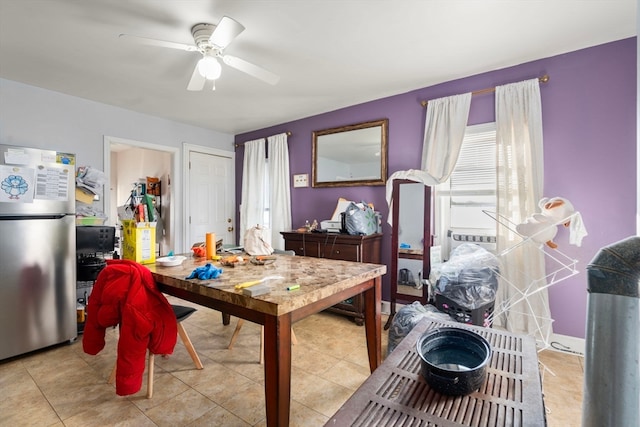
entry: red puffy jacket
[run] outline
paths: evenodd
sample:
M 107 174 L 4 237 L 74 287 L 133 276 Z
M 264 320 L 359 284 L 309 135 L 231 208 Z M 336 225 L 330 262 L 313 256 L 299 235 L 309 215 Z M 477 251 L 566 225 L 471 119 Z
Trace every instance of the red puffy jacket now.
M 83 349 L 85 353 L 95 355 L 105 347 L 105 334 L 106 328 L 119 325 L 120 333 L 117 350 L 116 383 L 116 393 L 121 396 L 133 394 L 140 390 L 144 371 L 147 349 L 154 354 L 172 354 L 177 340 L 177 320 L 169 302 L 158 289 L 149 270 L 140 264 L 127 260 L 107 260 L 107 265 L 98 275 L 87 305 L 87 318 L 84 330 Z

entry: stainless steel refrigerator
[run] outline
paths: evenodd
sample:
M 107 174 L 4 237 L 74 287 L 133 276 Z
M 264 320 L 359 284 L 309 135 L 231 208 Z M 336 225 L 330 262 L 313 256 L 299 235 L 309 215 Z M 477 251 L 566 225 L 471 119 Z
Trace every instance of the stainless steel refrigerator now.
M 1 360 L 77 338 L 76 300 L 75 197 L 75 158 L 73 154 L 14 146 L 0 145 L 0 360 Z

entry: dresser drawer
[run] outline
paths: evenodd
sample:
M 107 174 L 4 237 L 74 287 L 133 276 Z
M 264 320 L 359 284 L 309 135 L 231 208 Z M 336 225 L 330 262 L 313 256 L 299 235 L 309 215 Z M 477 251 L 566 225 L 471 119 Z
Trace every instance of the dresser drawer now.
M 340 260 L 359 262 L 360 260 L 359 251 L 360 253 L 360 245 L 353 245 L 337 244 L 335 245 L 327 245 L 324 249 L 324 258 Z
M 299 256 L 320 257 L 320 245 L 316 242 L 310 242 L 299 240 L 285 240 L 285 250 L 292 250 Z

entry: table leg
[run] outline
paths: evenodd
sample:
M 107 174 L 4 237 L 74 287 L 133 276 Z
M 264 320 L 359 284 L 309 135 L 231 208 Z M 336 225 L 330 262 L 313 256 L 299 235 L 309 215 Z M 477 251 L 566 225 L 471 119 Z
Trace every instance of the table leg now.
M 363 292 L 365 309 L 365 324 L 367 345 L 370 368 L 371 373 L 382 363 L 381 354 L 381 276 L 374 278 L 374 286 Z
M 266 316 L 264 327 L 264 358 L 265 380 L 265 393 L 267 426 L 289 426 L 291 390 L 291 316 L 287 314 L 278 317 L 272 316 Z

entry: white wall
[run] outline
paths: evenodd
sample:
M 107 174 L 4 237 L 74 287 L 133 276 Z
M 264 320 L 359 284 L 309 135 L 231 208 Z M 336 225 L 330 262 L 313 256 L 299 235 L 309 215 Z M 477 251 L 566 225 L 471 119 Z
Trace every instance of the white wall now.
M 163 184 L 162 191 L 163 196 L 169 196 L 167 183 L 171 165 L 169 153 L 139 148 L 131 148 L 115 153 L 112 158 L 112 162 L 116 162 L 118 166 L 116 171 L 112 172 L 111 181 L 116 187 L 115 198 L 111 200 L 112 207 L 124 205 L 131 194 L 134 183 L 142 182 L 146 182 L 146 177 L 150 176 L 160 178 Z
M 108 136 L 180 148 L 186 143 L 233 152 L 233 135 L 171 121 L 35 87 L 0 78 L 0 144 L 6 144 L 37 148 L 49 149 L 76 154 L 77 166 L 91 166 L 110 174 L 104 167 L 104 136 Z M 183 206 L 182 193 L 177 191 L 173 193 L 175 206 Z M 181 223 L 183 214 L 181 209 L 175 209 L 176 225 Z M 98 207 L 105 211 L 101 200 Z M 182 150 L 179 148 L 177 156 L 181 156 Z M 183 165 L 182 159 L 178 159 L 178 164 Z M 180 226 L 176 233 L 181 233 Z M 182 242 L 181 236 L 177 241 Z

